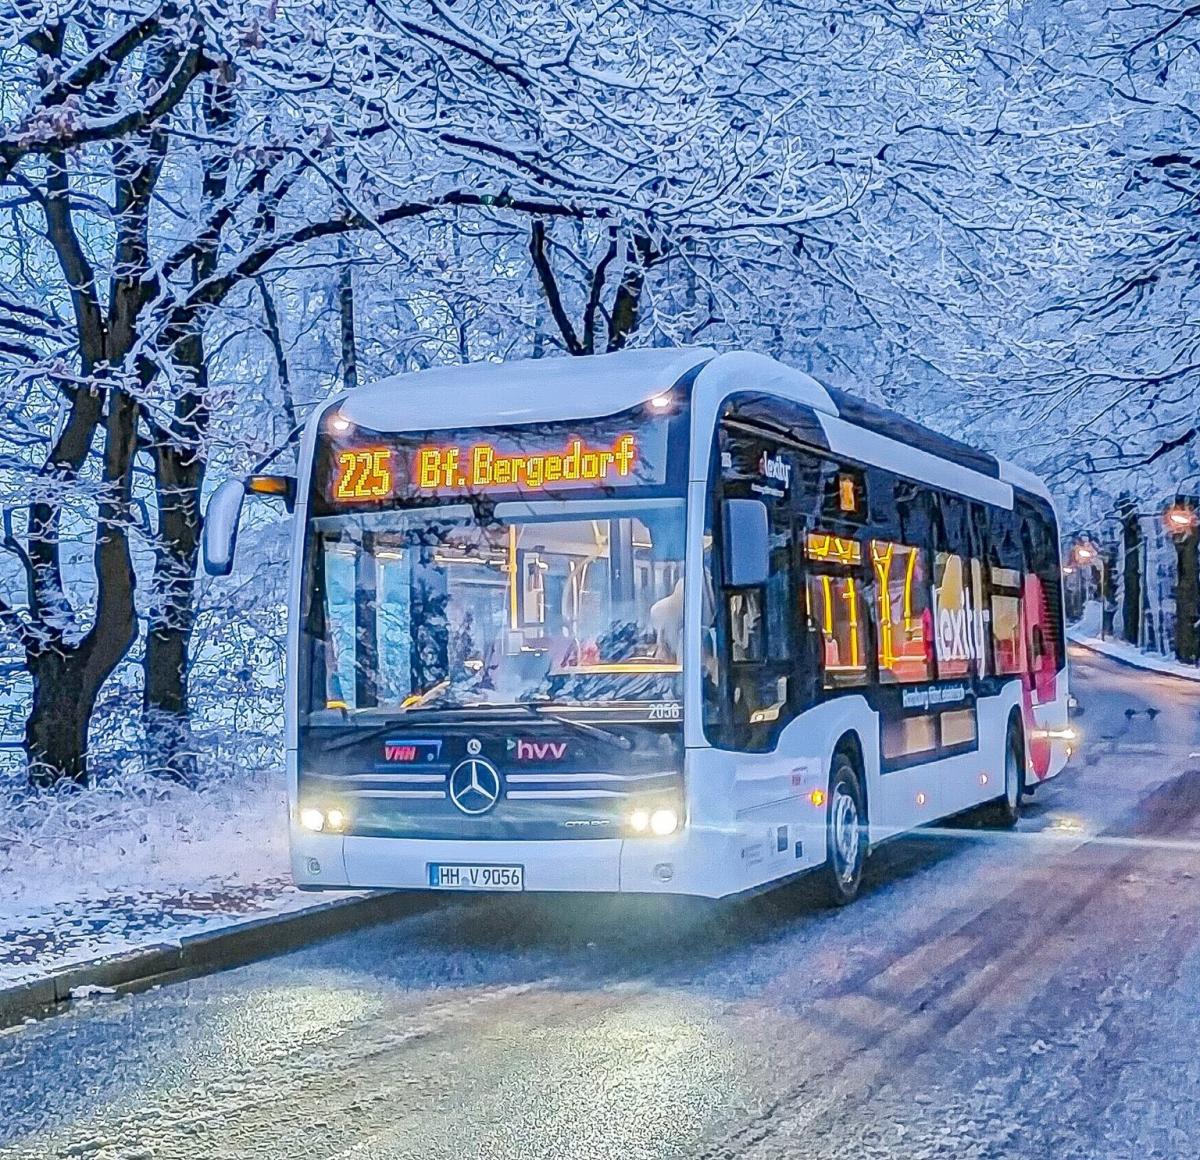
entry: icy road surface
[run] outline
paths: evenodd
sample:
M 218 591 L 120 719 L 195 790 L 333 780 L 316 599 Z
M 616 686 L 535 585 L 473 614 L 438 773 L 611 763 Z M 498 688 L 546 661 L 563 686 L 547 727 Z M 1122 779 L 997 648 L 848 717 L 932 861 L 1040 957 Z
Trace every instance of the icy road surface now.
M 233 1157 L 370 1160 L 517 1157 L 623 1160 L 654 1157 L 941 1157 L 1168 1158 L 1200 1156 L 1200 686 L 1078 655 L 1074 669 L 1087 743 L 1072 769 L 1037 795 L 1015 836 L 958 829 L 897 843 L 874 858 L 868 892 L 848 911 L 818 911 L 803 888 L 693 916 L 585 901 L 452 900 L 400 922 L 268 963 L 123 999 L 100 999 L 0 1037 L 0 1157 L 220 1160 Z

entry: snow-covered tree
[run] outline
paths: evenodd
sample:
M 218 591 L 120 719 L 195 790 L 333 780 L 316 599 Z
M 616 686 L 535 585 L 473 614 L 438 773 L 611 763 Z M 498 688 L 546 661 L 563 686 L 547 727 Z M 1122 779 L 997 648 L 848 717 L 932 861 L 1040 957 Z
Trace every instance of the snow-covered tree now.
M 91 708 L 118 667 L 136 662 L 152 763 L 182 778 L 192 776 L 188 673 L 222 689 L 250 688 L 252 666 L 218 661 L 278 629 L 278 565 L 237 584 L 196 589 L 196 550 L 206 469 L 246 470 L 280 444 L 313 403 L 343 383 L 444 362 L 674 342 L 751 345 L 1045 468 L 1073 423 L 1079 455 L 1101 456 L 1117 416 L 1148 434 L 1143 458 L 1184 433 L 1188 354 L 1188 68 L 1171 49 L 1187 23 L 1131 3 L 1112 31 L 1099 8 L 967 0 L 951 9 L 863 0 L 701 0 L 684 6 L 638 0 L 566 5 L 548 0 L 319 0 L 309 3 L 143 0 L 120 10 L 98 0 L 0 0 L 0 506 L 0 624 L 22 651 L 33 682 L 26 741 L 34 774 L 85 776 Z M 1119 367 L 1133 361 L 1146 384 L 1157 322 L 1174 318 L 1173 369 L 1147 412 L 1122 393 Z M 1172 273 L 1154 282 L 1155 304 L 1119 322 L 1111 311 L 1147 297 L 1136 271 L 1161 219 L 1173 222 Z M 1089 422 L 1077 400 L 1101 409 Z

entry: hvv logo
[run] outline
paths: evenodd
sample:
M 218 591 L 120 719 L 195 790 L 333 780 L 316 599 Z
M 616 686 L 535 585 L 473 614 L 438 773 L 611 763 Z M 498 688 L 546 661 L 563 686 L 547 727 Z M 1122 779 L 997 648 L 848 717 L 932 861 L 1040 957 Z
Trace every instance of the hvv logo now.
M 535 741 L 522 738 L 509 742 L 508 747 L 510 751 L 515 750 L 515 756 L 517 761 L 557 761 L 562 759 L 567 751 L 567 742 L 547 742 Z

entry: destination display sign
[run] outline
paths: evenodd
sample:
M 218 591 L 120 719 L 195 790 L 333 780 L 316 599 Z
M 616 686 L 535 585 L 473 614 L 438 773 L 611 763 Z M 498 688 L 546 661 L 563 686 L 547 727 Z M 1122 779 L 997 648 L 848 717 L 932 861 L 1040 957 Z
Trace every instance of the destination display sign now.
M 604 418 L 517 428 L 498 428 L 389 435 L 352 429 L 325 432 L 314 475 L 314 499 L 318 514 L 358 507 L 387 507 L 444 498 L 452 499 L 476 496 L 547 497 L 660 489 L 668 483 L 668 450 L 675 427 L 685 436 L 686 428 L 679 417 L 627 413 Z M 679 438 L 680 468 L 686 468 L 686 441 Z
M 539 489 L 551 484 L 593 483 L 616 485 L 636 479 L 638 444 L 634 434 L 626 433 L 619 436 L 610 447 L 592 447 L 576 436 L 563 449 L 529 450 L 505 450 L 488 443 L 476 443 L 469 447 L 443 446 L 422 447 L 417 451 L 413 482 L 419 489 L 437 491 L 444 487 L 483 490 L 499 487 L 519 487 Z

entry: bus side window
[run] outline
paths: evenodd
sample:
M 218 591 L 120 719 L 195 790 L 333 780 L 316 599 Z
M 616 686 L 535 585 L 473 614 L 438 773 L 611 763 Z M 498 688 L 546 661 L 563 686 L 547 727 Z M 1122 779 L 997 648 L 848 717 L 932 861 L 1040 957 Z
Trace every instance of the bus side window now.
M 727 635 L 727 610 L 721 606 L 720 580 L 716 573 L 718 554 L 714 548 L 714 538 L 710 527 L 705 533 L 703 559 L 703 582 L 701 612 L 702 706 L 703 722 L 706 736 L 714 745 L 728 745 L 728 700 L 730 695 L 726 657 L 722 636 Z
M 823 687 L 828 690 L 865 684 L 869 677 L 869 634 L 867 630 L 867 614 L 861 581 L 856 575 L 810 571 L 807 582 L 806 605 L 809 626 L 818 641 L 817 656 Z
M 762 590 L 758 588 L 735 589 L 728 593 L 732 661 L 736 664 L 760 663 L 764 658 L 764 632 L 762 598 Z
M 767 437 L 732 426 L 722 426 L 711 470 L 720 474 L 710 498 L 711 540 L 706 539 L 704 558 L 705 601 L 702 610 L 703 711 L 706 734 L 715 745 L 747 751 L 770 749 L 778 732 L 796 712 L 799 701 L 796 608 L 798 586 L 796 537 L 793 508 L 802 496 L 810 499 L 820 467 L 816 457 L 781 445 Z M 730 553 L 736 551 L 728 523 L 732 503 L 753 500 L 766 512 L 769 562 L 764 583 L 756 571 L 753 583 L 739 582 Z
M 935 549 L 933 560 L 933 606 L 937 671 L 940 679 L 964 679 L 984 674 L 987 667 L 981 660 L 983 642 L 980 637 L 980 588 L 974 556 L 980 545 L 970 503 L 958 495 L 941 493 L 937 496 L 934 526 Z
M 720 655 L 718 647 L 715 580 L 713 574 L 713 542 L 711 532 L 706 532 L 704 539 L 701 605 L 701 648 L 704 683 L 706 698 L 710 689 L 718 688 L 720 681 Z
M 795 710 L 795 635 L 794 631 L 795 587 L 794 539 L 788 512 L 782 503 L 770 504 L 770 567 L 767 581 L 764 585 L 724 589 L 730 638 L 730 688 L 733 721 L 751 730 L 743 735 L 749 748 L 760 748 L 768 744 L 773 733 L 790 719 Z
M 935 650 L 939 679 L 968 677 L 972 674 L 974 651 L 972 636 L 973 614 L 968 562 L 958 553 L 939 551 L 934 556 L 934 616 Z
M 1055 678 L 1057 669 L 1055 656 L 1049 642 L 1050 635 L 1053 631 L 1044 586 L 1040 577 L 1035 574 L 1025 576 L 1023 610 L 1027 624 L 1028 644 L 1028 673 L 1035 703 L 1053 700 L 1056 690 Z
M 923 549 L 891 541 L 872 540 L 871 555 L 876 578 L 877 640 L 879 679 L 882 684 L 923 682 L 933 679 L 933 619 Z

